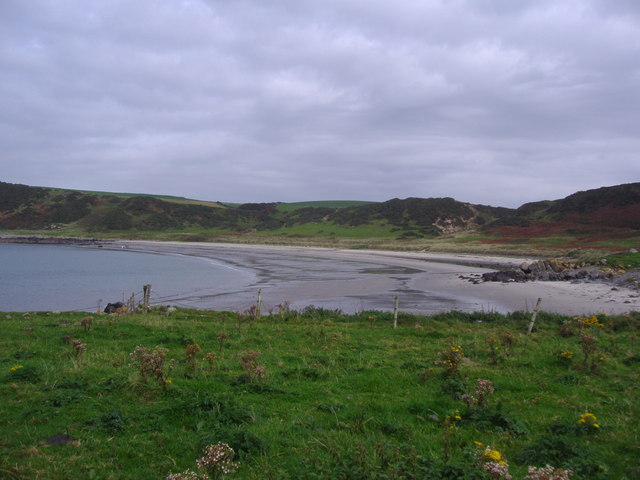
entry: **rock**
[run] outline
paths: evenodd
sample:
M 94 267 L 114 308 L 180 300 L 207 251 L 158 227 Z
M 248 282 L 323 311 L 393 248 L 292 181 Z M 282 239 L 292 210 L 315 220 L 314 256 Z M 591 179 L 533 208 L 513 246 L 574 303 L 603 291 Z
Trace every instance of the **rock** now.
M 534 274 L 535 274 L 544 270 L 544 265 L 541 261 L 537 261 L 532 263 L 529 265 L 529 273 Z
M 66 434 L 53 434 L 50 438 L 46 440 L 46 444 L 53 445 L 66 445 L 76 441 L 76 440 L 73 436 Z
M 483 281 L 488 282 L 525 282 L 527 279 L 526 275 L 521 271 L 508 270 L 506 271 L 500 271 L 490 272 L 482 274 Z
M 634 248 L 630 248 L 629 251 L 630 254 L 634 254 L 638 253 L 638 250 Z
M 565 269 L 558 261 L 554 260 L 550 260 L 549 259 L 548 264 L 551 270 L 556 273 L 562 272 Z
M 123 302 L 117 302 L 115 303 L 108 303 L 104 310 L 104 313 L 110 314 L 114 313 L 119 309 L 126 306 Z
M 530 267 L 528 262 L 524 262 L 520 265 L 520 269 L 525 273 L 530 273 Z

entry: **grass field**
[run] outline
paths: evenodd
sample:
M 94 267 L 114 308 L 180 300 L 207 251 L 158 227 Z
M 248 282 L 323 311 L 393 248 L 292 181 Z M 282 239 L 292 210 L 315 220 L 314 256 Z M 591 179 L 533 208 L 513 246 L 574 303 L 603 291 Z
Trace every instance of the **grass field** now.
M 158 199 L 181 204 L 202 205 L 217 208 L 225 208 L 223 204 L 219 202 L 199 200 L 182 197 L 167 195 L 153 195 L 141 193 L 108 192 L 85 190 L 73 190 L 45 187 L 43 188 L 48 188 L 53 192 L 59 192 L 63 193 L 72 191 L 82 193 L 93 195 L 124 198 L 145 197 L 152 197 Z
M 296 202 L 282 203 L 277 206 L 277 210 L 283 212 L 291 212 L 301 208 L 312 207 L 340 208 L 365 205 L 373 202 L 363 201 L 337 200 L 317 201 Z
M 483 469 L 494 458 L 507 463 L 514 479 L 524 479 L 527 465 L 573 468 L 575 479 L 639 479 L 638 452 L 640 448 L 638 382 L 640 314 L 576 319 L 541 313 L 531 336 L 525 334 L 531 314 L 449 313 L 428 317 L 399 314 L 399 327 L 393 330 L 391 313 L 365 312 L 351 316 L 314 308 L 290 313 L 284 306 L 281 312 L 255 319 L 233 313 L 179 310 L 171 314 L 94 315 L 90 330 L 81 324 L 84 314 L 62 313 L 0 314 L 0 479 L 160 479 L 195 467 L 206 445 L 226 442 L 235 450 L 236 474 L 210 478 L 267 479 L 491 479 Z

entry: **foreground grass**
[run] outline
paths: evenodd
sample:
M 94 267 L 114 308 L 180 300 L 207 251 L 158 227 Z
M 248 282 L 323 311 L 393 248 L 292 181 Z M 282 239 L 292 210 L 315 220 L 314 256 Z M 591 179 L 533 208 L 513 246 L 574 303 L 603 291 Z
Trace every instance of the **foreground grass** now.
M 373 478 L 487 478 L 473 463 L 474 440 L 495 447 L 507 457 L 514 478 L 523 478 L 527 465 L 569 467 L 577 471 L 573 478 L 639 479 L 637 456 L 640 448 L 637 364 L 640 360 L 637 342 L 640 314 L 598 319 L 604 327 L 573 324 L 560 328 L 569 318 L 541 313 L 532 336 L 525 335 L 529 314 L 450 313 L 427 317 L 401 315 L 399 328 L 392 330 L 390 314 L 368 311 L 353 317 L 311 308 L 303 313 L 285 312 L 238 324 L 237 314 L 180 310 L 170 315 L 95 316 L 90 331 L 80 326 L 81 314 L 65 313 L 0 314 L 0 478 L 79 479 L 165 478 L 169 473 L 192 469 L 207 443 L 228 442 L 235 450 L 240 467 L 233 479 Z M 144 381 L 129 356 L 138 345 L 168 349 L 162 381 Z M 496 389 L 483 406 L 464 404 L 462 394 L 474 394 L 477 379 L 489 379 Z M 241 367 L 241 359 L 249 350 L 260 353 L 258 363 L 266 368 L 264 378 Z M 459 345 L 465 356 L 457 363 L 459 374 L 438 362 Z M 595 337 L 595 348 L 583 362 L 583 334 Z M 583 413 L 594 413 L 599 427 L 577 423 Z M 196 343 L 203 349 L 190 358 L 186 354 L 186 347 Z M 55 434 L 66 434 L 64 445 L 50 444 Z M 75 339 L 87 347 L 83 352 L 68 342 Z M 211 364 L 204 359 L 208 352 L 216 354 Z

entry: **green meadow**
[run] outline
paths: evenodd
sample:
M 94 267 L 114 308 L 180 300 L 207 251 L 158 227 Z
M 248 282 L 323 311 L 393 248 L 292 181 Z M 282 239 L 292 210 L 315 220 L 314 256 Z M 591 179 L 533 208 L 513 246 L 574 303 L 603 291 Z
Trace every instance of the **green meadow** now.
M 540 312 L 532 334 L 526 335 L 532 314 L 519 311 L 511 314 L 450 312 L 431 316 L 400 315 L 395 329 L 391 313 L 371 312 L 349 315 L 310 307 L 297 313 L 282 306 L 281 311 L 259 317 L 226 312 L 183 310 L 124 315 L 93 315 L 89 326 L 81 313 L 2 313 L 0 321 L 0 479 L 160 479 L 196 468 L 206 446 L 227 443 L 234 451 L 235 467 L 225 474 L 219 465 L 211 465 L 207 478 L 272 479 L 489 479 L 491 463 L 507 468 L 513 479 L 553 477 L 527 476 L 528 466 L 570 469 L 574 479 L 640 479 L 639 347 L 640 313 L 611 317 L 572 318 Z

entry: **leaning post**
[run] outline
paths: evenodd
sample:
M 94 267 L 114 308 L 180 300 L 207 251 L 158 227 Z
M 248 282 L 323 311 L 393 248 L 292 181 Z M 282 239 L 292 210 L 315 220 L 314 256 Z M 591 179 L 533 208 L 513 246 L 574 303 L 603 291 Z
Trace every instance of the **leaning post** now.
M 538 298 L 531 320 L 528 327 L 527 335 L 531 334 L 538 314 L 542 298 Z

